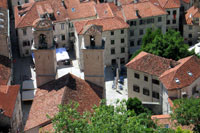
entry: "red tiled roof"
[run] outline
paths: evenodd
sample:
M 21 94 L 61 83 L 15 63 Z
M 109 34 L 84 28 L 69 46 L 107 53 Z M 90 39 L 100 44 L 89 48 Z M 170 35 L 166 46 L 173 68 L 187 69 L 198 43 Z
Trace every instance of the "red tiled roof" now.
M 186 22 L 188 25 L 192 25 L 193 24 L 192 20 L 194 19 L 192 18 L 200 18 L 200 10 L 197 8 L 194 7 L 196 6 L 192 6 L 192 7 L 188 9 L 186 15 L 185 16 Z
M 6 86 L 8 85 L 0 85 L 0 109 L 3 109 L 4 112 L 5 110 L 4 115 L 5 115 L 11 118 L 13 113 L 16 102 L 16 99 L 18 95 L 20 88 L 20 86 L 18 85 Z
M 92 20 L 84 21 L 75 22 L 75 28 L 78 34 L 83 34 L 84 28 L 85 27 L 91 25 L 96 25 L 101 26 L 103 27 L 103 31 L 107 31 L 112 30 L 121 29 L 128 28 L 129 26 L 128 24 L 124 22 L 121 18 L 117 17 L 109 17 L 111 18 L 96 19 Z
M 92 85 L 81 79 L 73 75 L 69 74 L 66 75 L 56 80 L 50 82 L 38 88 L 29 113 L 28 119 L 25 126 L 25 131 L 26 131 L 30 129 L 41 125 L 45 123 L 47 124 L 51 121 L 46 117 L 46 114 L 50 115 L 51 117 L 55 115 L 58 111 L 57 105 L 62 104 L 66 104 L 70 101 L 74 101 L 78 102 L 80 106 L 79 105 L 78 111 L 81 112 L 88 110 L 88 111 L 91 110 L 94 105 L 99 105 L 99 103 L 102 97 L 102 88 L 97 86 Z M 99 91 L 99 94 L 95 93 Z
M 175 67 L 170 69 L 163 73 L 160 77 L 160 79 L 164 86 L 169 90 L 173 89 L 182 88 L 188 86 L 193 83 L 196 79 L 200 77 L 200 70 L 199 72 L 200 66 L 200 59 L 199 59 L 195 56 L 191 56 L 189 57 L 188 57 L 181 59 L 178 61 L 180 64 L 176 66 Z M 181 83 L 176 83 L 176 77 L 180 82 Z M 192 75 L 191 77 L 188 73 L 189 71 Z
M 32 24 L 36 19 L 40 18 L 39 14 L 44 13 L 46 12 L 51 13 L 53 12 L 54 16 L 53 21 L 57 22 L 61 21 L 65 21 L 67 17 L 68 19 L 67 11 L 61 3 L 62 3 L 61 0 L 47 0 L 43 1 L 40 1 L 32 3 L 23 4 L 21 10 L 18 9 L 16 5 L 15 10 L 15 28 L 20 28 L 25 27 L 32 26 Z M 18 14 L 22 14 L 21 16 Z
M 134 2 L 134 0 L 118 0 L 121 5 L 125 5 L 130 4 Z
M 190 0 L 181 0 L 184 2 L 188 4 L 190 3 Z
M 148 73 L 152 75 L 155 75 L 159 77 L 162 73 L 169 69 L 171 65 L 176 66 L 178 63 L 176 61 L 169 59 L 168 59 L 161 57 L 148 53 L 144 52 L 140 52 L 137 56 L 130 61 L 126 66 L 127 66 L 127 68 L 136 70 Z
M 0 85 L 7 85 L 11 75 L 11 60 L 7 57 L 0 55 Z
M 156 16 L 163 15 L 167 14 L 164 10 L 155 5 L 149 1 L 145 1 L 147 2 L 133 3 L 135 4 L 124 5 L 122 6 L 126 20 L 128 20 L 137 19 L 141 17 L 142 18 Z M 139 12 L 139 15 L 141 16 L 137 16 L 136 14 L 136 10 L 140 11 Z
M 114 14 L 111 8 L 109 3 L 100 3 L 102 4 L 97 4 L 96 7 L 97 13 L 100 19 L 101 18 L 114 17 Z
M 53 133 L 54 132 L 53 128 L 53 124 L 51 123 L 41 128 L 40 129 L 40 133 L 48 133 L 46 132 L 50 133 Z
M 7 0 L 0 0 L 0 8 L 3 8 L 8 9 L 8 5 Z
M 71 7 L 67 9 L 67 14 L 68 14 L 70 19 L 72 20 L 76 19 L 87 18 L 92 17 L 96 17 L 97 14 L 95 8 L 95 2 L 91 1 L 91 2 L 82 3 L 78 5 L 71 6 Z
M 180 8 L 180 4 L 181 6 L 180 1 L 181 0 L 156 0 L 159 1 L 155 3 L 159 3 L 161 7 L 165 9 L 176 8 Z

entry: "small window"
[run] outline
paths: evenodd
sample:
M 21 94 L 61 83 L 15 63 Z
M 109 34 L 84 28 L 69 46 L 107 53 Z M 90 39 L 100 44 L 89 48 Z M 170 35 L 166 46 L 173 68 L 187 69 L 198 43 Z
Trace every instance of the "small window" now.
M 26 35 L 27 34 L 26 29 L 23 29 L 23 35 Z
M 158 85 L 159 85 L 159 80 L 153 79 L 152 78 L 152 83 Z
M 130 46 L 133 47 L 134 45 L 134 40 L 131 40 L 130 42 Z
M 174 24 L 176 24 L 176 20 L 174 18 L 173 23 Z
M 191 38 L 192 38 L 192 34 L 189 34 L 188 37 Z
M 140 25 L 141 25 L 145 24 L 145 20 L 140 20 Z
M 148 77 L 146 76 L 144 76 L 144 81 L 147 81 L 148 83 Z
M 113 47 L 111 50 L 111 54 L 115 54 L 115 49 Z
M 61 23 L 61 30 L 64 30 L 64 23 Z
M 192 44 L 193 46 L 192 41 L 190 41 L 188 42 L 189 46 L 192 46 Z
M 66 40 L 65 39 L 65 35 L 62 35 L 62 41 Z
M 125 48 L 123 46 L 121 49 L 121 53 L 125 53 Z
M 125 64 L 125 58 L 121 58 L 120 60 L 120 64 Z
M 189 25 L 189 30 L 192 30 L 192 25 Z
M 136 26 L 136 21 L 130 21 L 130 26 L 134 26 L 132 25 Z
M 139 93 L 140 91 L 140 87 L 136 85 L 133 85 L 133 91 L 134 91 Z
M 138 79 L 140 78 L 140 75 L 136 73 L 134 73 L 134 77 Z
M 158 17 L 158 22 L 161 22 L 162 21 L 162 17 Z
M 168 15 L 170 15 L 170 11 L 167 11 Z
M 167 24 L 170 24 L 170 20 L 167 20 Z
M 143 29 L 140 29 L 139 34 L 142 35 L 143 35 L 144 32 Z
M 141 40 L 140 38 L 137 42 L 137 45 L 141 45 Z
M 111 45 L 115 44 L 115 41 L 113 40 L 111 40 Z
M 143 89 L 143 93 L 144 95 L 149 96 L 149 94 L 150 94 L 148 89 L 144 88 Z
M 154 91 L 152 93 L 152 97 L 158 99 L 159 99 L 159 93 Z
M 134 36 L 134 30 L 130 30 L 130 36 Z
M 165 128 L 169 128 L 169 124 L 165 124 L 164 126 Z
M 174 16 L 176 14 L 176 10 L 174 10 L 173 13 Z
M 111 31 L 111 35 L 114 35 L 114 31 Z
M 25 3 L 29 3 L 29 0 L 25 0 Z
M 121 43 L 124 43 L 124 38 L 122 38 L 121 41 Z
M 197 86 L 194 86 L 192 89 L 192 95 L 195 95 L 193 94 L 198 93 L 197 88 Z
M 121 34 L 124 34 L 124 30 L 121 30 Z
M 112 59 L 111 61 L 112 65 L 116 65 L 116 59 Z

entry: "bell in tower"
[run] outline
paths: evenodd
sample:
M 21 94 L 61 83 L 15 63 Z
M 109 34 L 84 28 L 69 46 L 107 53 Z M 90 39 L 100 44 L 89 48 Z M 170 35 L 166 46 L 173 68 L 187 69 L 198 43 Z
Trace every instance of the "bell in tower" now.
M 35 20 L 33 24 L 33 32 L 34 38 L 32 50 L 34 54 L 35 63 L 36 73 L 37 87 L 38 87 L 48 82 L 56 79 L 57 77 L 57 69 L 56 54 L 56 50 L 55 46 L 53 42 L 53 28 L 52 21 L 45 19 L 40 18 L 40 19 Z

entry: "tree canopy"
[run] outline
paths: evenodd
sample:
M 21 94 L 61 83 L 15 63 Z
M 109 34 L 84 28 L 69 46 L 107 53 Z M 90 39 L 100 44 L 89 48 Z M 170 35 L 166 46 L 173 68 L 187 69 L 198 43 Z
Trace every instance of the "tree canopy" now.
M 77 113 L 78 104 L 73 102 L 63 106 L 59 104 L 59 113 L 52 118 L 51 117 L 55 132 L 60 133 L 60 132 L 65 133 L 97 133 L 140 133 L 147 132 L 154 133 L 152 132 L 159 133 L 174 133 L 178 132 L 174 130 L 169 128 L 162 128 L 158 126 L 152 121 L 150 116 L 146 113 L 142 113 L 137 115 L 134 111 L 135 110 L 127 110 L 126 107 L 126 101 L 120 101 L 122 102 L 118 102 L 118 106 L 116 107 L 110 105 L 106 105 L 103 101 L 100 106 L 94 106 L 93 111 L 91 112 L 85 112 L 81 115 L 78 111 Z
M 194 125 L 194 129 L 193 130 L 197 132 L 199 132 L 200 130 L 200 112 L 199 114 L 200 110 L 200 98 L 193 98 L 187 99 L 187 98 L 185 99 L 179 99 L 174 101 L 173 113 L 171 114 L 173 119 L 177 121 L 178 124 L 185 125 L 192 125 L 190 124 Z
M 152 29 L 147 29 L 147 31 L 142 40 L 142 45 L 140 49 L 133 54 L 132 58 L 134 58 L 139 52 L 143 51 L 167 58 L 171 59 L 178 60 L 185 57 L 195 54 L 194 51 L 188 51 L 189 45 L 184 43 L 184 39 L 183 38 L 178 31 L 172 30 L 171 29 L 169 30 L 164 34 L 163 35 L 159 29 L 153 31 Z

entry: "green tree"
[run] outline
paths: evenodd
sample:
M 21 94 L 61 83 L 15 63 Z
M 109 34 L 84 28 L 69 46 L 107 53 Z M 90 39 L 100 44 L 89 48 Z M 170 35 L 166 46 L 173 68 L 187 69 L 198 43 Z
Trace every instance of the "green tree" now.
M 144 51 L 150 53 L 167 58 L 178 60 L 185 57 L 195 54 L 194 51 L 188 51 L 189 45 L 184 43 L 184 40 L 180 33 L 174 30 L 169 30 L 164 34 L 163 35 L 159 29 L 153 31 L 150 29 L 148 29 L 142 40 L 142 44 L 141 49 L 134 54 L 133 55 L 131 59 L 135 57 L 140 51 Z
M 128 98 L 127 102 L 126 103 L 127 109 L 130 110 L 135 110 L 133 111 L 137 114 L 136 115 L 142 114 L 140 113 L 145 113 L 149 114 L 150 112 L 148 109 L 143 106 L 141 101 L 137 98 L 136 97 L 134 98 Z
M 172 119 L 176 120 L 178 124 L 185 125 L 190 125 L 190 124 L 194 125 L 194 126 L 193 130 L 197 132 L 199 132 L 200 130 L 200 100 L 199 98 L 195 99 L 197 98 L 192 98 L 188 99 L 179 99 L 174 101 L 173 113 L 170 115 L 172 115 Z
M 66 133 L 95 133 L 93 132 L 102 133 L 140 133 L 147 132 L 154 133 L 152 132 L 161 133 L 165 133 L 174 132 L 174 130 L 170 129 L 161 128 L 155 125 L 155 123 L 151 120 L 150 115 L 144 113 L 137 115 L 136 115 L 134 111 L 126 109 L 126 101 L 123 101 L 117 104 L 119 105 L 116 107 L 110 105 L 106 105 L 104 101 L 99 107 L 95 106 L 93 109 L 92 113 L 86 112 L 81 115 L 81 114 L 77 112 L 78 104 L 76 103 L 71 102 L 70 104 L 63 106 L 59 105 L 59 113 L 53 118 L 49 118 L 52 119 L 52 120 L 55 131 L 56 132 L 61 133 L 59 132 Z

